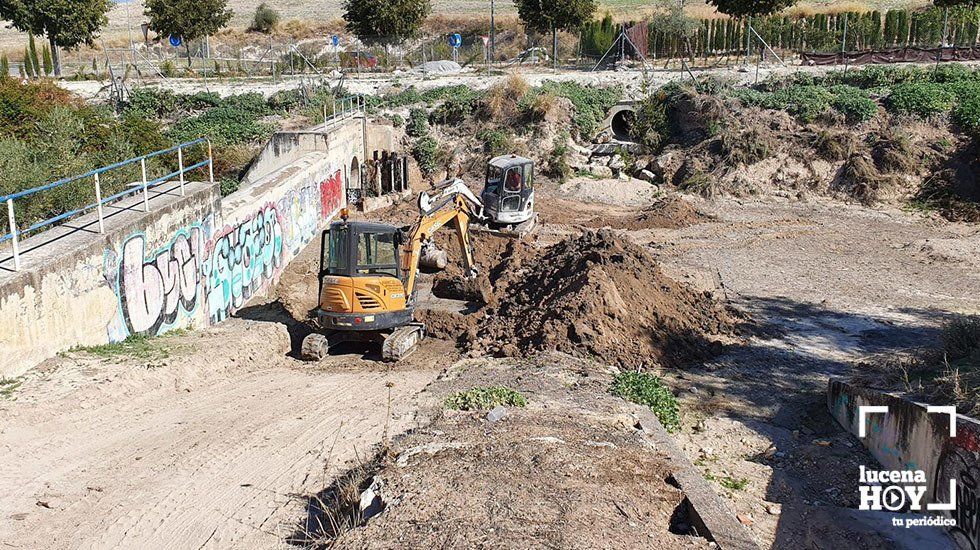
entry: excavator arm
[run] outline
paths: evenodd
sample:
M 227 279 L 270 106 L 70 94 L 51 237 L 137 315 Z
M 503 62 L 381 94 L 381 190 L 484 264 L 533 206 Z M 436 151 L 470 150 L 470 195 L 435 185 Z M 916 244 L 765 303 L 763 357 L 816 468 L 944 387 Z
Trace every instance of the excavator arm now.
M 420 216 L 409 232 L 402 256 L 402 272 L 407 274 L 405 285 L 406 296 L 412 296 L 424 244 L 430 241 L 435 232 L 447 224 L 453 224 L 463 259 L 464 273 L 468 276 L 475 275 L 475 264 L 470 243 L 469 220 L 474 217 L 482 217 L 482 204 L 460 180 L 455 180 L 443 190 L 439 198 L 434 203 L 426 192 L 419 195 Z

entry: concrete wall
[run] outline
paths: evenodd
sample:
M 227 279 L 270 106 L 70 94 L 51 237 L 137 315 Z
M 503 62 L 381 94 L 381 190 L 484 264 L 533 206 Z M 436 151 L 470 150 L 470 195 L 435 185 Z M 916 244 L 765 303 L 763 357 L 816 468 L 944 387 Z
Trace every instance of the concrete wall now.
M 350 119 L 323 131 L 276 135 L 255 164 L 262 169 L 237 192 L 222 199 L 215 184 L 189 183 L 186 197 L 172 190 L 152 199 L 150 213 L 143 213 L 137 203 L 106 221 L 106 235 L 76 229 L 93 225 L 91 215 L 51 231 L 65 233 L 64 240 L 50 240 L 31 249 L 30 242 L 24 242 L 26 269 L 0 275 L 0 377 L 17 376 L 48 357 L 77 346 L 90 346 L 120 341 L 133 334 L 157 335 L 176 328 L 195 328 L 222 321 L 276 283 L 283 269 L 346 204 L 345 188 L 351 167 L 363 163 L 365 143 L 395 143 L 391 127 L 368 129 L 360 119 Z
M 925 406 L 890 394 L 870 389 L 856 387 L 833 378 L 828 385 L 828 406 L 831 413 L 840 424 L 856 436 L 859 432 L 858 406 L 889 406 L 889 413 L 868 415 L 866 436 L 860 439 L 886 470 L 923 470 L 929 482 L 924 502 L 950 502 L 949 479 L 955 479 L 957 490 L 957 510 L 945 514 L 957 519 L 957 526 L 949 532 L 960 548 L 980 549 L 980 429 L 980 423 L 970 417 L 956 415 L 956 437 L 949 437 L 949 416 L 944 414 L 928 413 Z

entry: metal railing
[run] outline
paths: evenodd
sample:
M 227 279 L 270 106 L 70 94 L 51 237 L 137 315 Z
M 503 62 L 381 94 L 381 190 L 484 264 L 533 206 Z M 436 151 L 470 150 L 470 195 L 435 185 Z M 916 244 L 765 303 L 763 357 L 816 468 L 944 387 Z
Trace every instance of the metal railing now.
M 0 236 L 0 244 L 11 239 L 15 271 L 19 271 L 21 266 L 19 244 L 20 236 L 54 224 L 96 208 L 98 218 L 99 234 L 105 234 L 104 214 L 103 206 L 113 201 L 143 191 L 143 212 L 149 212 L 149 189 L 177 177 L 181 196 L 185 196 L 185 173 L 207 166 L 209 171 L 209 181 L 214 184 L 214 172 L 211 142 L 206 138 L 199 138 L 173 147 L 126 160 L 78 175 L 66 178 L 47 184 L 0 197 L 0 202 L 5 202 L 8 216 L 9 233 Z M 88 178 L 93 178 L 96 202 L 38 222 L 24 229 L 18 229 L 15 214 L 14 201 L 63 186 Z M 130 165 L 140 163 L 141 181 L 129 184 L 129 188 L 107 197 L 102 197 L 101 174 Z M 146 160 L 173 152 L 177 152 L 178 170 L 160 177 L 148 180 Z M 207 143 L 207 159 L 188 166 L 184 166 L 184 149 L 203 143 Z
M 334 125 L 340 121 L 356 117 L 357 113 L 366 111 L 366 101 L 362 95 L 352 95 L 338 99 L 334 98 L 332 104 L 332 113 L 328 118 L 327 109 L 327 104 L 323 104 L 323 115 L 324 119 L 323 128 L 327 128 Z

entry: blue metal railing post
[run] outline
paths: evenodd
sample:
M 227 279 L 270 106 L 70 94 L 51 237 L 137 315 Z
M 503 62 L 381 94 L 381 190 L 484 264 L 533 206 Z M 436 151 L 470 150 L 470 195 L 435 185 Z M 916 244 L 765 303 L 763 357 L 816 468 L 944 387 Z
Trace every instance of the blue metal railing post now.
M 20 271 L 19 244 L 13 201 L 12 197 L 7 199 L 8 219 L 12 237 L 12 246 L 15 270 L 16 271 Z
M 143 191 L 144 212 L 149 212 L 148 195 L 148 183 L 147 178 L 146 157 L 144 156 L 141 160 L 142 183 Z
M 214 177 L 213 162 L 212 145 L 210 139 L 207 139 L 208 151 L 209 180 L 212 185 L 215 182 Z
M 185 196 L 185 186 L 184 165 L 182 147 L 179 146 L 177 150 L 178 154 L 179 174 L 179 178 L 180 192 L 181 196 Z
M 95 173 L 94 176 L 96 198 L 97 200 L 97 211 L 100 235 L 105 233 L 104 223 L 103 206 L 100 179 L 99 173 Z

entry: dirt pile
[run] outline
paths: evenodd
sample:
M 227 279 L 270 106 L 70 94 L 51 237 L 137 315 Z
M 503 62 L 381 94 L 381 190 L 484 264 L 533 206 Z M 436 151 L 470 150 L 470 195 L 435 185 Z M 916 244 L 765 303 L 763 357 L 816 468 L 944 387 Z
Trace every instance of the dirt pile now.
M 516 256 L 495 282 L 496 308 L 488 308 L 477 339 L 470 344 L 475 351 L 511 356 L 546 350 L 557 350 L 581 356 L 594 357 L 606 363 L 632 368 L 659 365 L 674 366 L 709 357 L 722 346 L 714 337 L 735 332 L 735 319 L 725 306 L 706 293 L 699 293 L 663 274 L 648 251 L 626 238 L 608 229 L 585 233 L 557 244 L 532 259 Z
M 583 224 L 589 227 L 609 227 L 633 231 L 648 229 L 677 229 L 687 227 L 704 221 L 709 218 L 697 211 L 689 202 L 675 196 L 660 199 L 652 205 L 645 207 L 634 213 L 620 217 L 612 217 L 598 216 Z

